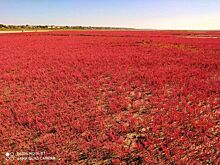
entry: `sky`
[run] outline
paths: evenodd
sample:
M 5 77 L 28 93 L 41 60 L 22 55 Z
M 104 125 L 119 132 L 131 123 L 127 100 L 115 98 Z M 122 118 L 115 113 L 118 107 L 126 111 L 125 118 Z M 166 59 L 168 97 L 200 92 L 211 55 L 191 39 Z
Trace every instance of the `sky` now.
M 100 26 L 123 27 L 127 27 L 145 29 L 178 29 L 213 30 L 220 29 L 220 0 L 0 0 L 0 23 L 5 24 L 13 24 L 18 25 L 22 24 L 37 25 L 71 25 L 75 26 L 79 25 L 84 26 Z

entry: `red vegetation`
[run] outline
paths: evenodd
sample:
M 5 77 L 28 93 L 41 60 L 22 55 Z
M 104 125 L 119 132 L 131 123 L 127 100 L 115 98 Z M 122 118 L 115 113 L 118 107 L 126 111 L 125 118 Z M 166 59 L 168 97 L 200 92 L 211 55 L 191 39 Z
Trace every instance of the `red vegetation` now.
M 5 152 L 34 152 L 39 151 L 55 157 L 62 164 L 117 164 L 121 163 L 134 164 L 200 164 L 220 164 L 220 152 L 219 135 L 220 123 L 219 119 L 220 101 L 220 32 L 162 31 L 150 32 L 136 31 L 62 31 L 56 32 L 13 34 L 0 34 L 0 151 L 1 155 L 0 164 L 5 164 Z M 28 163 L 28 161 L 20 161 L 15 159 L 14 163 Z

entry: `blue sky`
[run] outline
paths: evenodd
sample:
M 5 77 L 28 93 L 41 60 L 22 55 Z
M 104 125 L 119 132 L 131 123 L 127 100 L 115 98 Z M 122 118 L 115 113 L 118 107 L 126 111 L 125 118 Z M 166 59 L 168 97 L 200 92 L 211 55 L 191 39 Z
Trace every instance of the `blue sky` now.
M 9 24 L 31 24 L 35 25 L 39 24 L 44 25 L 44 24 L 51 25 L 71 25 L 94 26 L 105 26 L 124 27 L 145 28 L 168 29 L 220 29 L 220 0 L 0 0 L 0 23 Z

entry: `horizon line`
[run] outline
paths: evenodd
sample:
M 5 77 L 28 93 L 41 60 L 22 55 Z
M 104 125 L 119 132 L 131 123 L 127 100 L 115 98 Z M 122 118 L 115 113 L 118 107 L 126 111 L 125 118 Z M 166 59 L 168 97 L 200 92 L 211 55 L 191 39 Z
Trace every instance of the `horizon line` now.
M 29 23 L 25 24 L 8 24 L 0 23 L 0 24 L 8 26 L 28 26 L 26 25 L 31 26 L 51 26 L 60 27 L 58 26 L 63 27 L 67 26 L 70 27 L 86 27 L 103 28 L 117 28 L 124 29 L 141 30 L 160 30 L 164 31 L 169 30 L 173 30 L 182 31 L 180 30 L 187 31 L 220 31 L 220 27 L 219 29 L 205 29 L 201 28 L 203 29 L 189 28 L 187 29 L 183 28 L 185 29 L 177 28 L 142 28 L 132 27 L 116 26 L 107 26 L 101 25 L 102 26 L 93 25 L 66 25 L 50 24 L 27 24 Z

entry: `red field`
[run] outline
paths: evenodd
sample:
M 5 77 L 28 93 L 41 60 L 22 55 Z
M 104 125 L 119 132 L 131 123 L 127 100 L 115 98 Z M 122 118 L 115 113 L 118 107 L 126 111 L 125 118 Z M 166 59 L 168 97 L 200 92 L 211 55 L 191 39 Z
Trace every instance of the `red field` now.
M 164 31 L 59 31 L 55 32 L 15 34 L 0 34 L 0 41 L 0 164 L 12 163 L 16 164 L 45 163 L 46 160 L 19 160 L 19 152 L 43 152 L 43 156 L 56 157 L 49 163 L 72 164 L 193 164 L 220 164 L 220 110 L 220 32 Z M 6 151 L 14 155 L 6 156 Z

